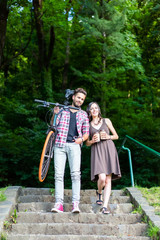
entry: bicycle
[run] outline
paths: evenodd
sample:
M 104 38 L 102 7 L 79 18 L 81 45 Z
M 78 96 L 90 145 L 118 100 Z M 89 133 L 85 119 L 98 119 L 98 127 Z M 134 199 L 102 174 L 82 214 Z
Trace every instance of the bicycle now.
M 38 107 L 42 106 L 43 107 L 50 108 L 50 106 L 53 106 L 62 107 L 57 115 L 56 113 L 53 121 L 53 125 L 48 124 L 47 136 L 44 143 L 43 148 L 41 155 L 39 167 L 39 172 L 38 177 L 39 175 L 39 181 L 42 182 L 44 181 L 47 175 L 50 165 L 51 159 L 53 158 L 53 154 L 54 148 L 53 148 L 56 136 L 57 131 L 57 127 L 56 120 L 58 116 L 62 111 L 70 108 L 71 109 L 79 110 L 79 108 L 70 106 L 67 106 L 62 104 L 49 102 L 37 99 L 34 100 L 34 101 L 42 104 L 37 106 Z

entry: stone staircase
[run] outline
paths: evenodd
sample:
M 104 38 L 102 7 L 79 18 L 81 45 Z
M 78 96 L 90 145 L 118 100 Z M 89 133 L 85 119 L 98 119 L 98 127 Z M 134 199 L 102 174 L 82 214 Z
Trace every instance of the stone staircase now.
M 51 213 L 51 209 L 54 205 L 54 196 L 52 196 L 50 189 L 43 188 L 39 189 L 33 188 L 21 188 L 16 208 L 17 208 L 17 222 L 12 225 L 11 229 L 7 234 L 7 240 L 74 240 L 90 240 L 94 239 L 98 240 L 102 239 L 111 240 L 149 240 L 150 238 L 146 236 L 147 224 L 141 223 L 141 215 L 130 213 L 134 210 L 129 196 L 126 196 L 125 192 L 121 190 L 112 190 L 112 194 L 110 200 L 110 205 L 111 214 L 107 215 L 101 214 L 100 207 L 95 204 L 96 198 L 95 190 L 81 190 L 81 201 L 80 206 L 81 214 L 75 214 L 71 213 L 72 206 L 71 201 L 71 190 L 65 190 L 65 196 L 64 213 Z

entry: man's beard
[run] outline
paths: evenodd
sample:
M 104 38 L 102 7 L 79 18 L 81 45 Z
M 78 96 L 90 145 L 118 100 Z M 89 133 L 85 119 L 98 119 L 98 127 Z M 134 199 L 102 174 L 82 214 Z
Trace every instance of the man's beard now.
M 78 105 L 77 106 L 76 102 L 73 101 L 73 106 L 79 108 L 80 108 L 82 104 Z

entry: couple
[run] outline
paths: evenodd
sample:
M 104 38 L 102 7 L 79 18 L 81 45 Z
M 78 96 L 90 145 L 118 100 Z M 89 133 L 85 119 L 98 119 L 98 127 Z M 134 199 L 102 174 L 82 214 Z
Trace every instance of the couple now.
M 64 184 L 64 174 L 67 156 L 68 158 L 72 183 L 72 213 L 80 213 L 79 205 L 80 199 L 80 180 L 81 174 L 80 170 L 81 160 L 81 147 L 84 141 L 86 141 L 86 145 L 91 147 L 91 181 L 97 181 L 98 190 L 96 191 L 97 199 L 96 203 L 99 205 L 103 204 L 102 213 L 106 214 L 109 213 L 108 207 L 108 203 L 111 192 L 111 180 L 121 177 L 119 162 L 115 146 L 112 140 L 118 139 L 118 136 L 110 120 L 102 118 L 100 109 L 97 103 L 94 102 L 90 103 L 87 109 L 87 113 L 80 108 L 81 107 L 86 97 L 87 93 L 83 88 L 76 88 L 72 97 L 72 106 L 79 108 L 79 110 L 70 109 L 62 111 L 58 116 L 56 120 L 57 122 L 57 133 L 55 141 L 54 152 L 55 185 L 55 203 L 54 208 L 51 209 L 52 212 L 63 212 Z M 59 113 L 59 107 L 54 107 L 54 114 Z M 104 187 L 104 202 L 102 199 L 102 191 Z M 94 133 L 100 132 L 99 136 Z M 100 135 L 103 140 L 99 141 Z M 106 130 L 101 133 L 100 130 Z M 111 130 L 112 135 L 109 134 Z

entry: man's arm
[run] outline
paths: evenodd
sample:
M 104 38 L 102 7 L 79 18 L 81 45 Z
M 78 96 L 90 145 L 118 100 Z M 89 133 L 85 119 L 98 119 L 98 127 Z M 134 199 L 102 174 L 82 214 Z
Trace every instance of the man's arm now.
M 80 144 L 81 144 L 88 139 L 89 135 L 90 134 L 85 134 L 81 137 L 79 137 L 75 139 L 75 143 Z
M 57 116 L 55 115 L 59 113 L 59 107 L 54 107 L 53 112 L 52 118 L 51 119 L 50 123 L 52 126 L 54 122 L 54 118 Z
M 86 113 L 86 117 L 83 123 L 82 128 L 82 142 L 84 142 L 88 139 L 89 135 L 89 120 L 87 115 Z

